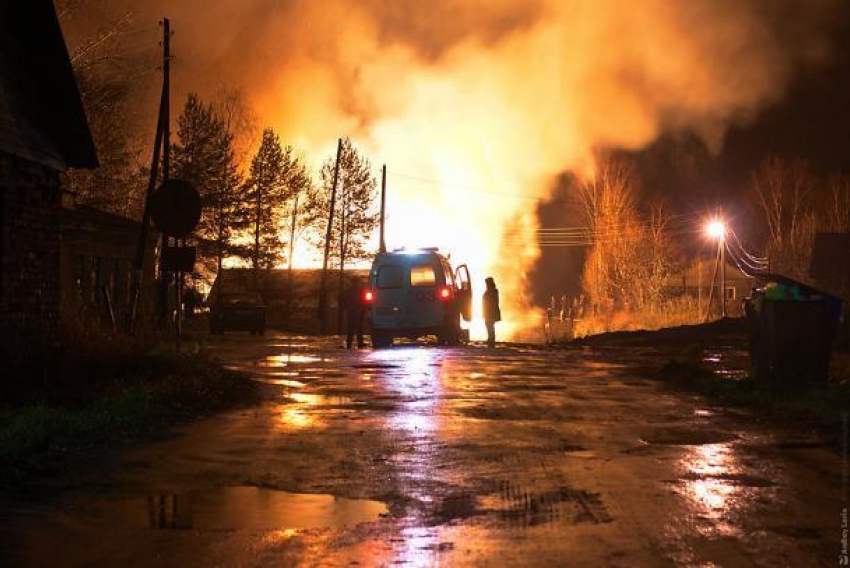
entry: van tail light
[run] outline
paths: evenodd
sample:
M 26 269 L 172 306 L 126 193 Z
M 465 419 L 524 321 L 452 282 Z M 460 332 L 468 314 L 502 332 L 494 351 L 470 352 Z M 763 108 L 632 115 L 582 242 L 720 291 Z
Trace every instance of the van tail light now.
M 369 304 L 373 303 L 375 296 L 373 291 L 368 289 L 364 291 L 363 295 L 363 299 L 364 303 Z
M 439 299 L 443 301 L 447 301 L 452 299 L 452 290 L 448 287 L 441 287 L 438 293 Z

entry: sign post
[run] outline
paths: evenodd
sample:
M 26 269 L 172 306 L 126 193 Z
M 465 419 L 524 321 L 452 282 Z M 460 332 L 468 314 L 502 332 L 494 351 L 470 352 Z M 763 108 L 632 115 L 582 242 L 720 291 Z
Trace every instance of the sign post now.
M 195 247 L 187 247 L 184 240 L 195 228 L 200 220 L 202 209 L 200 194 L 185 180 L 167 179 L 153 195 L 151 201 L 151 215 L 157 227 L 165 235 L 161 255 L 161 265 L 164 272 L 169 272 L 174 275 L 175 289 L 175 345 L 179 352 L 181 331 L 183 274 L 194 270 L 196 251 Z M 176 241 L 174 247 L 167 244 L 169 237 Z M 166 275 L 162 274 L 163 282 Z

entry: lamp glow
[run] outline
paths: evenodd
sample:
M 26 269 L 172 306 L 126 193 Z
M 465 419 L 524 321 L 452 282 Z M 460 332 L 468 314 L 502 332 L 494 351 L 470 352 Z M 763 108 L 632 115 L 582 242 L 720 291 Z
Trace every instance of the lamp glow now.
M 722 239 L 725 235 L 725 225 L 722 221 L 716 220 L 708 223 L 706 227 L 706 232 L 708 236 L 714 239 Z

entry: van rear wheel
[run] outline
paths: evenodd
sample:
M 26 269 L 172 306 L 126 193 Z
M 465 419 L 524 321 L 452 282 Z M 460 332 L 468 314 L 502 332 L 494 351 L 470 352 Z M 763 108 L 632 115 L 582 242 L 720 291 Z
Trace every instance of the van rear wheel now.
M 454 346 L 460 345 L 460 328 L 450 325 L 443 327 L 441 332 L 437 334 L 437 342 L 439 345 Z
M 371 335 L 371 339 L 372 347 L 378 349 L 391 347 L 393 343 L 393 336 L 390 334 L 382 332 L 373 332 Z

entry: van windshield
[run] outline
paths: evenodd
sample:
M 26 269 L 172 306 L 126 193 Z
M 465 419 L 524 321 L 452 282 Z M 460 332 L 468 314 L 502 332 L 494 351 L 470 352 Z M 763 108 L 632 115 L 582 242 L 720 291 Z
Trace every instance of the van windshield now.
M 380 289 L 386 289 L 401 288 L 403 284 L 403 270 L 401 266 L 397 265 L 385 265 L 378 268 L 377 281 L 377 287 Z
M 412 266 L 410 272 L 410 283 L 411 287 L 436 286 L 436 273 L 433 265 L 428 264 L 426 265 L 420 265 Z

